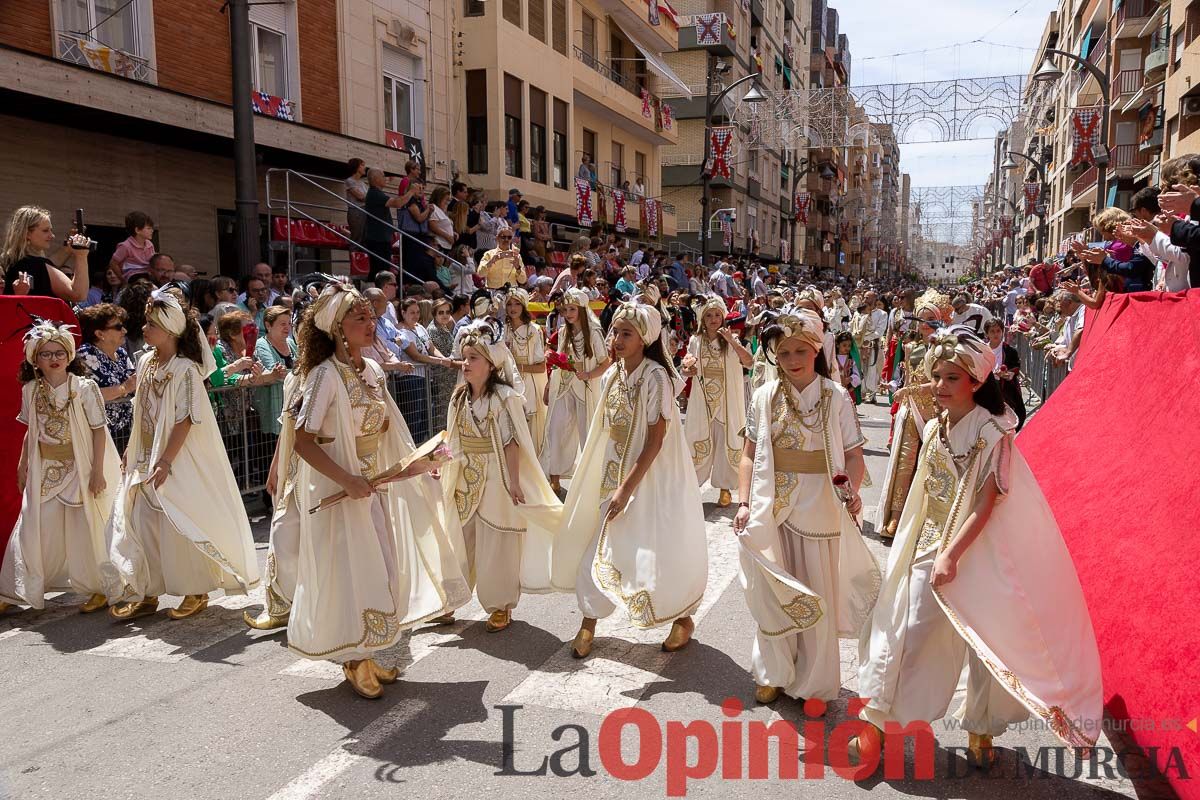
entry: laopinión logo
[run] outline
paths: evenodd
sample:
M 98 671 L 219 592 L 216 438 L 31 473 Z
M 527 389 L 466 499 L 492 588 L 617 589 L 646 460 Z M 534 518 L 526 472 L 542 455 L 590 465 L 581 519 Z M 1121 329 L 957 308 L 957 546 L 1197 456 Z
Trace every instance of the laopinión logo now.
M 745 708 L 738 698 L 726 698 L 721 707 L 724 718 L 718 725 L 706 720 L 660 722 L 651 712 L 635 706 L 610 712 L 602 719 L 594 752 L 589 729 L 577 724 L 563 724 L 550 733 L 557 748 L 517 765 L 517 717 L 522 705 L 496 705 L 502 720 L 502 758 L 496 776 L 595 777 L 594 758 L 610 776 L 627 781 L 642 781 L 665 767 L 667 797 L 686 797 L 689 782 L 717 777 L 723 780 L 777 780 L 824 779 L 828 770 L 847 780 L 861 780 L 876 773 L 882 756 L 884 780 L 935 780 L 937 743 L 931 724 L 921 721 L 905 726 L 887 723 L 883 752 L 865 753 L 861 763 L 851 764 L 848 743 L 868 726 L 855 718 L 830 726 L 822 719 L 805 720 L 799 727 L 792 720 L 739 720 Z M 1189 776 L 1178 747 L 1162 753 L 1160 748 L 1119 752 L 1100 746 L 1086 749 L 1060 747 L 1013 748 L 1016 758 L 1003 760 L 986 773 L 992 779 L 1146 777 L 1174 775 L 1186 780 Z M 963 761 L 969 758 L 966 747 L 946 747 L 943 779 L 963 779 L 972 772 Z M 823 700 L 805 700 L 804 711 L 808 717 L 821 717 L 827 708 Z M 910 739 L 914 746 L 912 775 L 906 774 L 905 744 Z M 848 714 L 855 717 L 867 702 L 863 698 L 849 698 Z M 637 745 L 631 749 L 622 746 L 627 730 Z

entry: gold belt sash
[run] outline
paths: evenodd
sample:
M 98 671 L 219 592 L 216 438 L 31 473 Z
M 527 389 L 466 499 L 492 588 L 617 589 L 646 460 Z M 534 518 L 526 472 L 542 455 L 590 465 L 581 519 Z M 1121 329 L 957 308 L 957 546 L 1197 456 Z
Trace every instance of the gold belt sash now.
M 630 432 L 630 426 L 626 425 L 614 425 L 610 427 L 609 434 L 610 438 L 614 441 L 623 444 L 629 440 Z
M 490 438 L 486 437 L 460 434 L 460 442 L 464 454 L 492 454 L 492 443 Z
M 62 462 L 73 461 L 73 446 L 71 442 L 56 444 L 51 444 L 39 441 L 38 445 L 41 458 L 45 460 L 50 460 Z
M 379 431 L 369 434 L 360 435 L 355 437 L 356 456 L 361 459 L 375 454 L 378 450 L 382 436 L 389 428 L 390 419 L 385 419 Z M 320 445 L 326 445 L 335 441 L 336 437 L 328 436 L 316 436 L 315 441 Z
M 725 376 L 725 371 L 723 365 L 715 368 L 710 368 L 706 367 L 702 372 L 702 376 L 708 379 L 723 380 Z
M 826 455 L 824 450 L 802 450 L 798 449 L 773 447 L 773 467 L 774 471 L 803 474 L 823 474 L 827 473 L 826 462 Z
M 517 363 L 519 373 L 532 374 L 543 373 L 545 370 L 545 361 L 534 363 L 527 363 L 519 361 Z

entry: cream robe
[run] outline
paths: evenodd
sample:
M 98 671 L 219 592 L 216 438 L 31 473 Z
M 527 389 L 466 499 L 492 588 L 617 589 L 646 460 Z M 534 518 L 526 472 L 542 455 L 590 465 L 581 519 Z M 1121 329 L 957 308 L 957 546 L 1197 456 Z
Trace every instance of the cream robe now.
M 121 479 L 119 458 L 107 429 L 103 400 L 94 380 L 70 374 L 63 386 L 49 390 L 56 408 L 71 398 L 61 416 L 53 409 L 39 408 L 37 380 L 22 386 L 22 407 L 18 419 L 28 426 L 25 442 L 28 475 L 20 514 L 9 539 L 0 574 L 0 600 L 44 609 L 44 591 L 63 590 L 88 595 L 104 592 L 101 568 L 108 561 L 105 531 Z M 102 468 L 107 488 L 97 497 L 87 489 L 93 466 L 92 429 L 106 429 Z M 73 451 L 73 461 L 42 460 L 38 441 L 56 444 L 69 441 Z
M 715 488 L 734 490 L 738 484 L 738 470 L 742 448 L 741 434 L 746 420 L 745 385 L 741 363 L 734 348 L 726 343 L 723 356 L 718 345 L 704 340 L 699 334 L 689 340 L 687 353 L 696 359 L 697 374 L 692 378 L 692 390 L 689 395 L 684 431 L 698 486 L 709 480 Z
M 1013 442 L 1012 421 L 976 407 L 948 431 L 951 452 L 968 455 L 960 466 L 947 450 L 939 432 L 943 418 L 928 422 L 917 470 L 890 555 L 886 581 L 872 620 L 869 647 L 862 652 L 859 694 L 870 699 L 861 716 L 874 724 L 933 721 L 945 715 L 966 657 L 969 664 L 967 697 L 956 716 L 970 732 L 997 735 L 1033 711 L 1068 746 L 1094 745 L 1102 716 L 1102 685 L 1098 651 L 1083 593 L 1061 533 L 1035 479 Z M 1001 494 L 984 529 L 959 560 L 955 580 L 936 589 L 931 584 L 932 562 L 968 517 L 979 489 L 993 474 Z
M 347 499 L 314 514 L 307 513 L 325 497 L 341 491 L 341 486 L 300 460 L 294 492 L 300 511 L 300 546 L 296 587 L 288 628 L 288 648 L 307 658 L 342 662 L 365 658 L 394 644 L 402 630 L 459 608 L 469 600 L 470 592 L 465 579 L 461 535 L 456 518 L 445 519 L 440 490 L 429 475 L 388 483 L 367 499 Z M 318 444 L 335 462 L 351 473 L 369 478 L 395 464 L 414 449 L 408 428 L 385 386 L 384 373 L 377 363 L 366 358 L 361 380 L 353 368 L 330 357 L 305 377 L 302 406 L 295 424 L 319 435 Z M 356 450 L 356 436 L 379 435 L 378 451 L 360 459 Z
M 647 358 L 630 374 L 622 375 L 622 362 L 612 365 L 603 377 L 602 402 L 591 422 L 588 439 L 565 503 L 563 527 L 555 542 L 552 563 L 552 585 L 560 591 L 575 591 L 585 616 L 603 617 L 619 606 L 625 609 L 634 627 L 655 628 L 696 611 L 707 582 L 707 542 L 702 506 L 675 399 L 678 390 L 665 368 Z M 604 520 L 612 495 L 632 469 L 645 444 L 649 425 L 664 417 L 668 428 L 661 448 L 624 511 L 609 523 Z
M 865 628 L 881 584 L 881 572 L 854 521 L 834 492 L 831 476 L 845 470 L 845 452 L 862 446 L 865 442 L 852 401 L 842 387 L 830 379 L 818 378 L 798 393 L 784 380 L 771 381 L 754 394 L 747 436 L 756 442 L 749 525 L 740 537 L 740 578 L 757 629 L 752 654 L 752 672 L 758 685 L 781 687 L 791 697 L 836 700 L 841 684 L 838 638 L 859 638 Z M 776 471 L 773 454 L 776 447 L 826 453 L 824 474 L 807 474 Z M 819 409 L 814 428 L 807 428 L 790 412 L 782 394 L 789 391 L 798 410 Z
M 260 576 L 249 522 L 204 385 L 201 365 L 179 355 L 153 370 L 155 354 L 151 349 L 139 361 L 132 431 L 126 452 L 126 468 L 108 528 L 110 564 L 106 566 L 106 593 L 112 602 L 142 599 L 160 589 L 171 594 L 195 594 L 220 589 L 229 594 L 244 594 L 259 584 Z M 159 459 L 176 422 L 190 418 L 192 425 L 164 483 L 156 490 L 147 480 L 152 467 Z
M 545 369 L 545 350 L 544 333 L 541 327 L 534 323 L 527 323 L 515 331 L 510 327 L 505 328 L 504 341 L 512 355 L 523 380 L 523 393 L 525 414 L 529 421 L 529 428 L 535 448 L 535 454 L 540 452 L 544 442 L 547 414 L 547 407 L 543 402 L 543 395 L 549 379 Z M 536 370 L 529 372 L 520 371 L 535 365 L 540 365 Z
M 549 379 L 549 391 L 550 399 L 545 436 L 540 453 L 540 464 L 547 475 L 567 476 L 573 473 L 580 449 L 588 436 L 588 426 L 598 405 L 603 376 L 586 381 L 579 378 L 576 373 L 554 368 Z M 585 359 L 581 331 L 568 343 L 565 336 L 566 326 L 559 330 L 558 352 L 568 354 L 575 363 L 577 372 L 593 370 L 608 356 L 603 332 L 598 325 L 591 325 L 590 332 L 593 356 Z
M 276 444 L 277 478 L 277 493 L 275 497 L 270 529 L 265 578 L 267 589 L 265 605 L 267 612 L 275 616 L 289 614 L 295 589 L 300 537 L 300 515 L 295 496 L 295 480 L 300 459 L 294 450 L 296 410 L 303 384 L 295 372 L 289 372 L 284 378 L 280 432 Z
M 489 612 L 516 607 L 521 592 L 544 593 L 553 591 L 550 582 L 550 561 L 554 537 L 561 526 L 562 503 L 554 493 L 538 463 L 532 437 L 525 420 L 523 397 L 509 386 L 499 386 L 485 399 L 487 412 L 482 421 L 471 413 L 469 393 L 460 394 L 451 402 L 448 421 L 449 443 L 454 459 L 443 469 L 441 481 L 447 508 L 455 511 L 466 535 L 470 583 L 477 587 L 480 603 Z M 526 502 L 515 506 L 510 498 L 510 478 L 504 453 L 506 440 L 518 442 L 520 483 Z M 488 452 L 464 451 L 464 436 L 487 440 Z
M 904 395 L 892 424 L 892 438 L 887 469 L 875 519 L 877 530 L 883 530 L 891 519 L 893 492 L 899 489 L 896 484 L 902 470 L 902 447 L 904 433 L 907 426 L 915 426 L 915 430 L 922 435 L 928 422 L 937 411 L 930 391 L 919 387 L 931 381 L 922 363 L 927 345 L 920 343 L 907 352 L 905 384 L 902 390 Z

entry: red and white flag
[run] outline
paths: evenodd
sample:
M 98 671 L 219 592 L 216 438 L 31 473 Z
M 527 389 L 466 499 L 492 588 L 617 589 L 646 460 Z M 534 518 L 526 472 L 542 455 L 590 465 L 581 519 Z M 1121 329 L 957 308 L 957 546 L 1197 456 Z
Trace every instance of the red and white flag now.
M 811 194 L 808 192 L 803 192 L 797 191 L 794 198 L 795 220 L 803 224 L 807 224 L 809 219 L 808 213 L 811 203 Z
M 648 119 L 652 118 L 651 95 L 647 89 L 643 87 L 640 91 L 640 94 L 642 102 L 642 116 Z
M 618 189 L 613 192 L 613 223 L 616 231 L 623 234 L 626 230 L 626 199 L 624 193 Z
M 720 176 L 728 179 L 731 174 L 729 159 L 734 130 L 733 126 L 712 127 L 711 136 L 711 173 L 713 177 Z
M 724 13 L 695 15 L 697 45 L 710 46 L 721 44 L 724 19 Z
M 1095 160 L 1095 151 L 1100 143 L 1100 132 L 1099 127 L 1102 116 L 1100 107 L 1073 109 L 1071 124 L 1073 149 L 1070 164 L 1072 166 L 1083 163 L 1092 164 Z
M 671 107 L 664 102 L 661 106 L 661 112 L 662 126 L 664 130 L 672 130 L 673 126 L 673 111 Z
M 592 190 L 589 182 L 582 179 L 576 179 L 577 220 L 580 225 L 585 226 L 590 226 L 593 221 L 592 198 Z

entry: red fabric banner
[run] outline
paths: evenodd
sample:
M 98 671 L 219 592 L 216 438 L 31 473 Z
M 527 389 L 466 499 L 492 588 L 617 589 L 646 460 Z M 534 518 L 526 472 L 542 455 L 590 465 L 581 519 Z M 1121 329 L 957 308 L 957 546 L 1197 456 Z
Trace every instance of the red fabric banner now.
M 1071 166 L 1084 163 L 1091 164 L 1095 162 L 1095 149 L 1099 146 L 1101 133 L 1099 129 L 1102 116 L 1100 107 L 1078 108 L 1073 110 L 1071 119 L 1072 139 L 1073 144 Z
M 729 160 L 730 151 L 733 138 L 733 126 L 712 127 L 711 134 L 711 165 L 710 170 L 712 175 L 727 178 L 731 177 L 731 167 Z
M 1026 182 L 1023 187 L 1024 207 L 1026 215 L 1034 214 L 1036 210 L 1036 206 L 1041 194 L 1041 185 L 1036 182 Z
M 803 192 L 797 191 L 794 197 L 795 220 L 803 224 L 807 224 L 809 220 L 809 210 L 811 203 L 811 194 L 808 192 Z
M 576 179 L 575 183 L 577 199 L 577 221 L 582 226 L 590 226 L 593 222 L 592 199 L 592 190 L 589 182 L 582 179 Z
M 651 94 L 647 89 L 643 88 L 640 91 L 640 95 L 642 103 L 642 112 L 643 117 L 650 119 L 653 115 L 651 104 Z
M 618 190 L 613 192 L 613 223 L 616 231 L 623 234 L 626 230 L 626 199 L 623 192 Z

